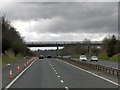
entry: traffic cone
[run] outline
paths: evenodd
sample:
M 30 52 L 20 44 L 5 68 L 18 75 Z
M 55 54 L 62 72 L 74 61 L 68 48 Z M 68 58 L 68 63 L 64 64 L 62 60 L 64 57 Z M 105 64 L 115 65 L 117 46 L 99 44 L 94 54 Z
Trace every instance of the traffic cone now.
M 28 67 L 29 63 L 27 60 L 27 65 Z
M 16 70 L 18 73 L 20 70 L 20 68 L 18 64 Z
M 29 65 L 31 63 L 29 59 Z
M 26 64 L 24 64 L 24 70 L 26 68 Z
M 28 59 L 28 61 L 28 66 L 30 63 Z
M 9 77 L 10 79 L 13 78 L 12 71 L 12 67 L 10 67 Z

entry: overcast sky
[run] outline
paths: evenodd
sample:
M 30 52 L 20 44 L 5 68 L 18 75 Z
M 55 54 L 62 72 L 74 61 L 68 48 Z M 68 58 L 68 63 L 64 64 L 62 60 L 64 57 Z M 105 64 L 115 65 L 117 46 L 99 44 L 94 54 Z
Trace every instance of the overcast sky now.
M 29 2 L 23 3 L 1 3 L 0 8 L 1 11 L 6 14 L 6 16 L 10 21 L 15 28 L 19 31 L 22 36 L 25 37 L 25 41 L 67 41 L 65 40 L 80 41 L 85 39 L 85 38 L 96 41 L 102 40 L 106 35 L 113 34 L 117 34 L 118 32 L 118 7 L 117 2 L 106 2 L 108 3 L 102 2 L 44 2 L 46 3 L 40 2 L 35 3 Z

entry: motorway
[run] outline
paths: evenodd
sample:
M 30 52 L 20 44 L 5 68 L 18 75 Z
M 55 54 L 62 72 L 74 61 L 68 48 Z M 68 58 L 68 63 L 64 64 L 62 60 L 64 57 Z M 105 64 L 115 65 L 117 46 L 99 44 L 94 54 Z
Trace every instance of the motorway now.
M 119 62 L 106 61 L 98 60 L 98 62 L 94 61 L 90 62 L 91 61 L 87 61 L 88 63 L 97 64 L 95 65 L 100 65 L 113 68 L 116 69 L 120 68 L 119 67 Z M 74 60 L 78 60 L 80 59 L 72 58 Z
M 12 80 L 10 79 L 9 78 L 10 65 L 7 64 L 4 66 L 3 66 L 1 71 L 2 73 L 2 87 L 5 87 L 8 83 L 9 82 Z M 13 77 L 15 77 L 18 73 L 16 72 L 16 68 L 18 64 L 20 66 L 20 70 L 24 69 L 23 66 L 25 62 L 26 64 L 27 59 L 22 59 L 24 60 L 15 61 L 17 62 L 9 63 L 10 64 L 11 64 L 12 68 Z
M 52 58 L 46 59 L 47 58 L 39 60 L 39 59 L 35 61 L 31 67 L 9 88 L 67 88 L 65 89 L 72 88 L 118 88 L 118 86 L 112 83 L 102 79 L 96 76 L 86 72 L 80 69 L 73 67 L 73 66 L 66 63 L 60 60 Z
M 100 61 L 96 62 L 92 61 L 94 62 L 89 62 L 93 64 L 98 64 L 104 66 L 110 67 L 116 69 L 118 69 L 118 62 L 114 62 L 106 61 Z

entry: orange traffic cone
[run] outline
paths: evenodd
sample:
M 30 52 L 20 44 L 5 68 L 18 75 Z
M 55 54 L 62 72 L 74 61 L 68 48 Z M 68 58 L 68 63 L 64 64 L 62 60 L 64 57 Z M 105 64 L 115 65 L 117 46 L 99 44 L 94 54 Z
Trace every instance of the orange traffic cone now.
M 32 63 L 32 60 L 30 60 L 30 63 Z
M 27 60 L 27 65 L 28 67 L 29 63 Z
M 24 70 L 26 68 L 26 64 L 24 64 Z
M 28 59 L 28 66 L 30 64 Z
M 13 78 L 12 71 L 12 67 L 10 67 L 9 77 L 10 79 Z
M 18 64 L 16 70 L 18 73 L 20 70 L 20 68 Z
M 29 61 L 31 65 L 31 60 L 29 60 Z

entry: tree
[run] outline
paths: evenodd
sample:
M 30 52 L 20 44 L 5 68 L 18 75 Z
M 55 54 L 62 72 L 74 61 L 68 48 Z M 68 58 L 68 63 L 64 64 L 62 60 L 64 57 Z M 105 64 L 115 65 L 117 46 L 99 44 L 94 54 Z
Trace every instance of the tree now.
M 2 51 L 2 18 L 0 16 L 0 54 Z
M 9 43 L 11 42 L 9 36 L 8 38 L 9 34 L 8 36 L 9 32 L 10 25 L 9 22 L 5 20 L 5 16 L 3 16 L 2 19 L 2 44 L 3 48 L 2 46 L 2 52 L 3 52 L 9 49 L 11 46 Z
M 5 53 L 5 51 L 10 50 L 8 49 L 12 49 L 14 51 L 15 55 L 15 56 L 20 53 L 23 55 L 26 55 L 32 53 L 30 50 L 31 49 L 28 49 L 24 42 L 22 37 L 20 35 L 18 31 L 15 30 L 17 29 L 13 27 L 10 23 L 11 22 L 8 22 L 5 18 L 5 16 L 3 16 L 2 19 L 2 52 Z
M 109 39 L 107 36 L 103 41 L 103 48 L 106 50 L 107 54 L 107 55 L 109 58 L 116 54 L 117 54 L 117 49 L 118 51 L 117 44 L 117 40 L 115 35 L 111 35 L 113 36 L 109 36 Z

